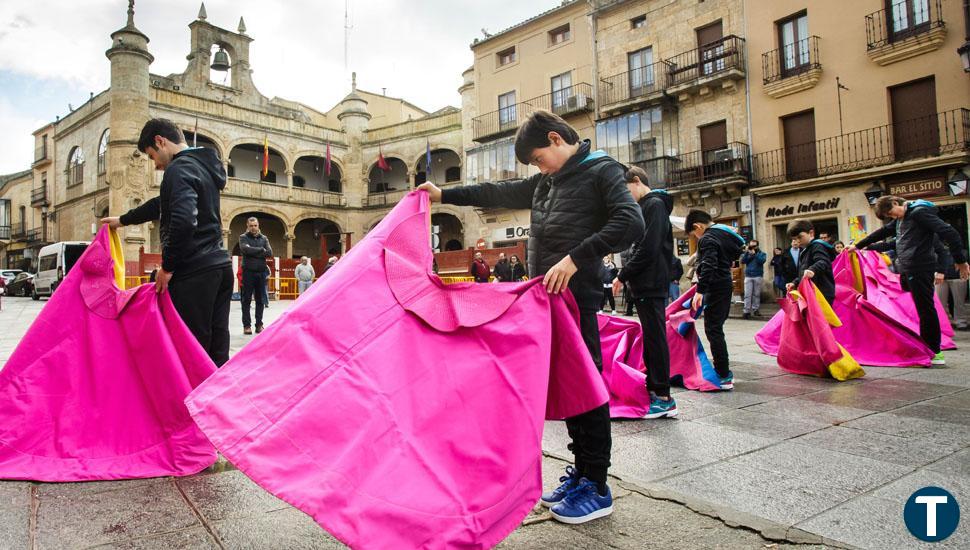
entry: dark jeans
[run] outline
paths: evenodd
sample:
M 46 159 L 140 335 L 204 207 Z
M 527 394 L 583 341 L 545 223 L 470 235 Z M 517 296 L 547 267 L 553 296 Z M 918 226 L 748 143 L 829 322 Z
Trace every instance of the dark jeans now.
M 568 446 L 575 456 L 575 466 L 580 476 L 598 483 L 606 483 L 611 451 L 611 433 L 609 404 L 605 403 L 601 406 L 582 414 L 565 419 L 568 432 L 572 441 Z M 602 359 L 598 323 L 595 309 L 580 309 L 580 328 L 582 336 L 598 370 L 602 372 Z
M 670 397 L 670 356 L 666 333 L 665 308 L 666 298 L 640 298 L 636 300 L 638 315 L 641 323 L 643 335 L 643 357 L 647 372 L 647 389 L 660 397 Z
M 928 347 L 935 353 L 939 353 L 941 349 L 941 328 L 935 305 L 934 273 L 930 272 L 918 273 L 901 274 L 900 279 L 902 288 L 911 293 L 918 313 L 921 337 Z
M 616 311 L 615 299 L 612 291 L 612 287 L 604 287 L 603 291 L 603 298 L 600 305 L 600 310 L 604 309 L 605 303 L 609 302 L 612 311 Z
M 242 309 L 242 320 L 244 328 L 251 328 L 251 313 L 250 306 L 255 293 L 255 321 L 257 326 L 261 326 L 264 308 L 263 295 L 265 291 L 266 281 L 265 274 L 260 271 L 247 271 L 243 270 L 243 275 L 241 299 Z
M 217 366 L 223 365 L 229 358 L 229 320 L 230 306 L 233 289 L 233 276 L 231 266 L 205 271 L 184 277 L 175 277 L 170 281 L 168 289 L 175 308 L 186 325 L 206 352 Z
M 635 312 L 635 300 L 626 285 L 624 285 L 623 290 L 624 303 L 626 304 L 626 310 L 625 314 L 628 316 L 632 316 Z
M 712 360 L 715 370 L 720 377 L 726 377 L 729 372 L 729 356 L 723 328 L 730 312 L 732 292 L 732 287 L 728 286 L 723 288 L 709 289 L 704 298 L 705 309 L 703 314 L 705 333 L 710 344 Z

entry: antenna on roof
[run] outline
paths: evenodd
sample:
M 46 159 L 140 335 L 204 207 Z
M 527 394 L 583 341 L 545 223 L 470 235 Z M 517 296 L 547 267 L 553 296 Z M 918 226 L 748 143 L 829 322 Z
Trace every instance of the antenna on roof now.
M 344 77 L 346 78 L 349 67 L 349 53 L 350 31 L 352 28 L 349 17 L 349 0 L 345 0 L 345 10 L 344 33 Z

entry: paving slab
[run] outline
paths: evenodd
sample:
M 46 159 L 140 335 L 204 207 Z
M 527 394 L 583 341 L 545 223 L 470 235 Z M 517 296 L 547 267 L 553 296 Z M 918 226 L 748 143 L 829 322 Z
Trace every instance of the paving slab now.
M 907 466 L 921 466 L 941 459 L 959 450 L 960 446 L 952 443 L 947 445 L 893 435 L 841 426 L 833 426 L 822 430 L 807 434 L 792 440 L 795 443 L 869 458 L 885 462 Z
M 847 427 L 927 441 L 938 445 L 963 447 L 970 446 L 970 426 L 897 415 L 893 413 L 878 413 L 846 422 L 844 425 Z
M 90 549 L 105 550 L 157 550 L 161 549 L 170 550 L 215 550 L 220 548 L 208 531 L 201 527 L 200 527 L 153 536 L 134 539 L 128 539 L 123 541 L 90 547 Z
M 203 516 L 209 521 L 260 514 L 290 507 L 287 503 L 273 496 L 248 478 L 239 469 L 218 474 L 199 475 L 180 479 L 176 481 L 188 499 Z
M 861 408 L 808 401 L 800 397 L 796 397 L 759 404 L 744 408 L 744 410 L 772 415 L 781 418 L 799 421 L 806 419 L 834 424 L 839 424 L 854 419 L 873 414 L 873 411 L 866 410 Z
M 29 548 L 30 534 L 30 507 L 28 505 L 17 507 L 11 507 L 0 509 L 0 547 L 7 548 Z
M 213 529 L 226 550 L 259 550 L 270 548 L 312 550 L 334 550 L 347 548 L 318 525 L 312 518 L 293 508 L 288 508 L 276 511 L 242 517 L 235 516 L 228 519 L 213 522 Z
M 746 409 L 740 409 L 695 419 L 695 421 L 702 424 L 717 426 L 773 440 L 780 441 L 819 430 L 832 425 L 828 423 L 814 420 L 810 418 L 797 419 L 784 418 Z

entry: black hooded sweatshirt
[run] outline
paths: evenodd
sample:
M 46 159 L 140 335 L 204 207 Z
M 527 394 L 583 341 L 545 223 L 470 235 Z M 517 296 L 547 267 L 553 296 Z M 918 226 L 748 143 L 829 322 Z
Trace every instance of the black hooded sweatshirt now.
M 831 306 L 834 302 L 836 291 L 832 264 L 837 255 L 833 245 L 821 239 L 814 239 L 807 247 L 803 248 L 800 254 L 797 269 L 797 276 L 793 283 L 797 288 L 806 270 L 812 270 L 814 275 L 811 280 Z
M 732 264 L 739 259 L 745 240 L 732 229 L 721 224 L 714 224 L 709 227 L 698 241 L 696 268 L 696 273 L 698 278 L 697 293 L 706 294 L 711 290 L 720 291 L 730 291 L 733 285 L 732 272 Z
M 581 309 L 597 309 L 604 293 L 600 277 L 603 256 L 624 250 L 643 235 L 643 222 L 640 210 L 625 184 L 625 167 L 601 151 L 590 152 L 589 140 L 584 140 L 576 154 L 569 159 L 557 173 L 549 175 L 537 174 L 526 179 L 457 187 L 442 190 L 442 203 L 491 208 L 531 209 L 531 218 L 528 261 L 530 276 L 543 275 L 568 254 L 579 269 L 568 284 Z
M 133 225 L 158 220 L 162 252 L 162 269 L 172 273 L 177 278 L 207 270 L 232 265 L 223 243 L 219 193 L 226 186 L 226 174 L 222 163 L 213 150 L 202 148 L 190 148 L 177 153 L 164 172 L 159 195 L 121 216 L 120 220 L 123 225 Z
M 639 203 L 645 223 L 645 231 L 641 240 L 634 244 L 631 254 L 618 275 L 619 280 L 627 284 L 635 298 L 667 298 L 672 278 L 671 272 L 673 261 L 673 243 L 672 228 L 669 217 L 673 207 L 673 198 L 665 190 L 654 190 L 640 199 Z

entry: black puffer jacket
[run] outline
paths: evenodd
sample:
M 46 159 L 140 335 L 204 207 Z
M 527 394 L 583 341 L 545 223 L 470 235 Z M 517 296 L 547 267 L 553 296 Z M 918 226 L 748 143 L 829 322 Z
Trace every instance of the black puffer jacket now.
M 531 209 L 531 217 L 528 264 L 530 276 L 542 275 L 567 255 L 571 256 L 579 269 L 568 285 L 582 309 L 597 309 L 603 292 L 600 277 L 602 258 L 610 253 L 622 251 L 642 236 L 644 226 L 640 210 L 625 185 L 624 167 L 601 151 L 591 152 L 587 139 L 581 143 L 579 150 L 557 173 L 550 175 L 538 174 L 527 179 L 467 186 L 442 190 L 442 203 L 490 208 Z
M 797 276 L 792 283 L 797 287 L 806 270 L 811 270 L 814 274 L 812 281 L 831 306 L 834 302 L 836 290 L 832 265 L 836 255 L 834 247 L 829 243 L 820 239 L 814 239 L 807 247 L 803 248 L 800 254 L 797 269 Z
M 729 227 L 720 224 L 716 224 L 709 227 L 698 241 L 697 262 L 696 274 L 698 278 L 697 292 L 704 294 L 711 290 L 729 290 L 733 284 L 731 269 L 733 262 L 737 261 L 745 243 L 744 239 Z
M 162 269 L 173 273 L 175 278 L 232 264 L 223 243 L 219 193 L 226 185 L 226 174 L 222 163 L 213 150 L 202 148 L 190 148 L 177 153 L 164 172 L 159 195 L 121 216 L 120 221 L 124 226 L 158 220 L 162 252 Z
M 266 236 L 260 233 L 253 235 L 247 231 L 239 236 L 239 246 L 242 257 L 242 267 L 244 271 L 263 273 L 267 269 L 266 258 L 273 257 L 273 251 L 269 242 Z
M 641 240 L 634 244 L 632 253 L 617 277 L 629 286 L 635 298 L 664 298 L 668 296 L 670 284 L 672 280 L 671 271 L 673 260 L 673 243 L 672 228 L 669 217 L 673 207 L 673 199 L 666 191 L 656 190 L 645 195 L 639 202 L 645 222 L 645 232 Z
M 866 248 L 868 245 L 896 236 L 896 261 L 899 273 L 911 273 L 934 272 L 938 263 L 933 241 L 937 235 L 947 244 L 955 262 L 962 263 L 967 261 L 962 240 L 958 232 L 951 226 L 939 218 L 936 206 L 926 200 L 915 200 L 907 203 L 905 214 L 902 219 L 895 220 L 878 229 L 855 244 L 859 248 Z

